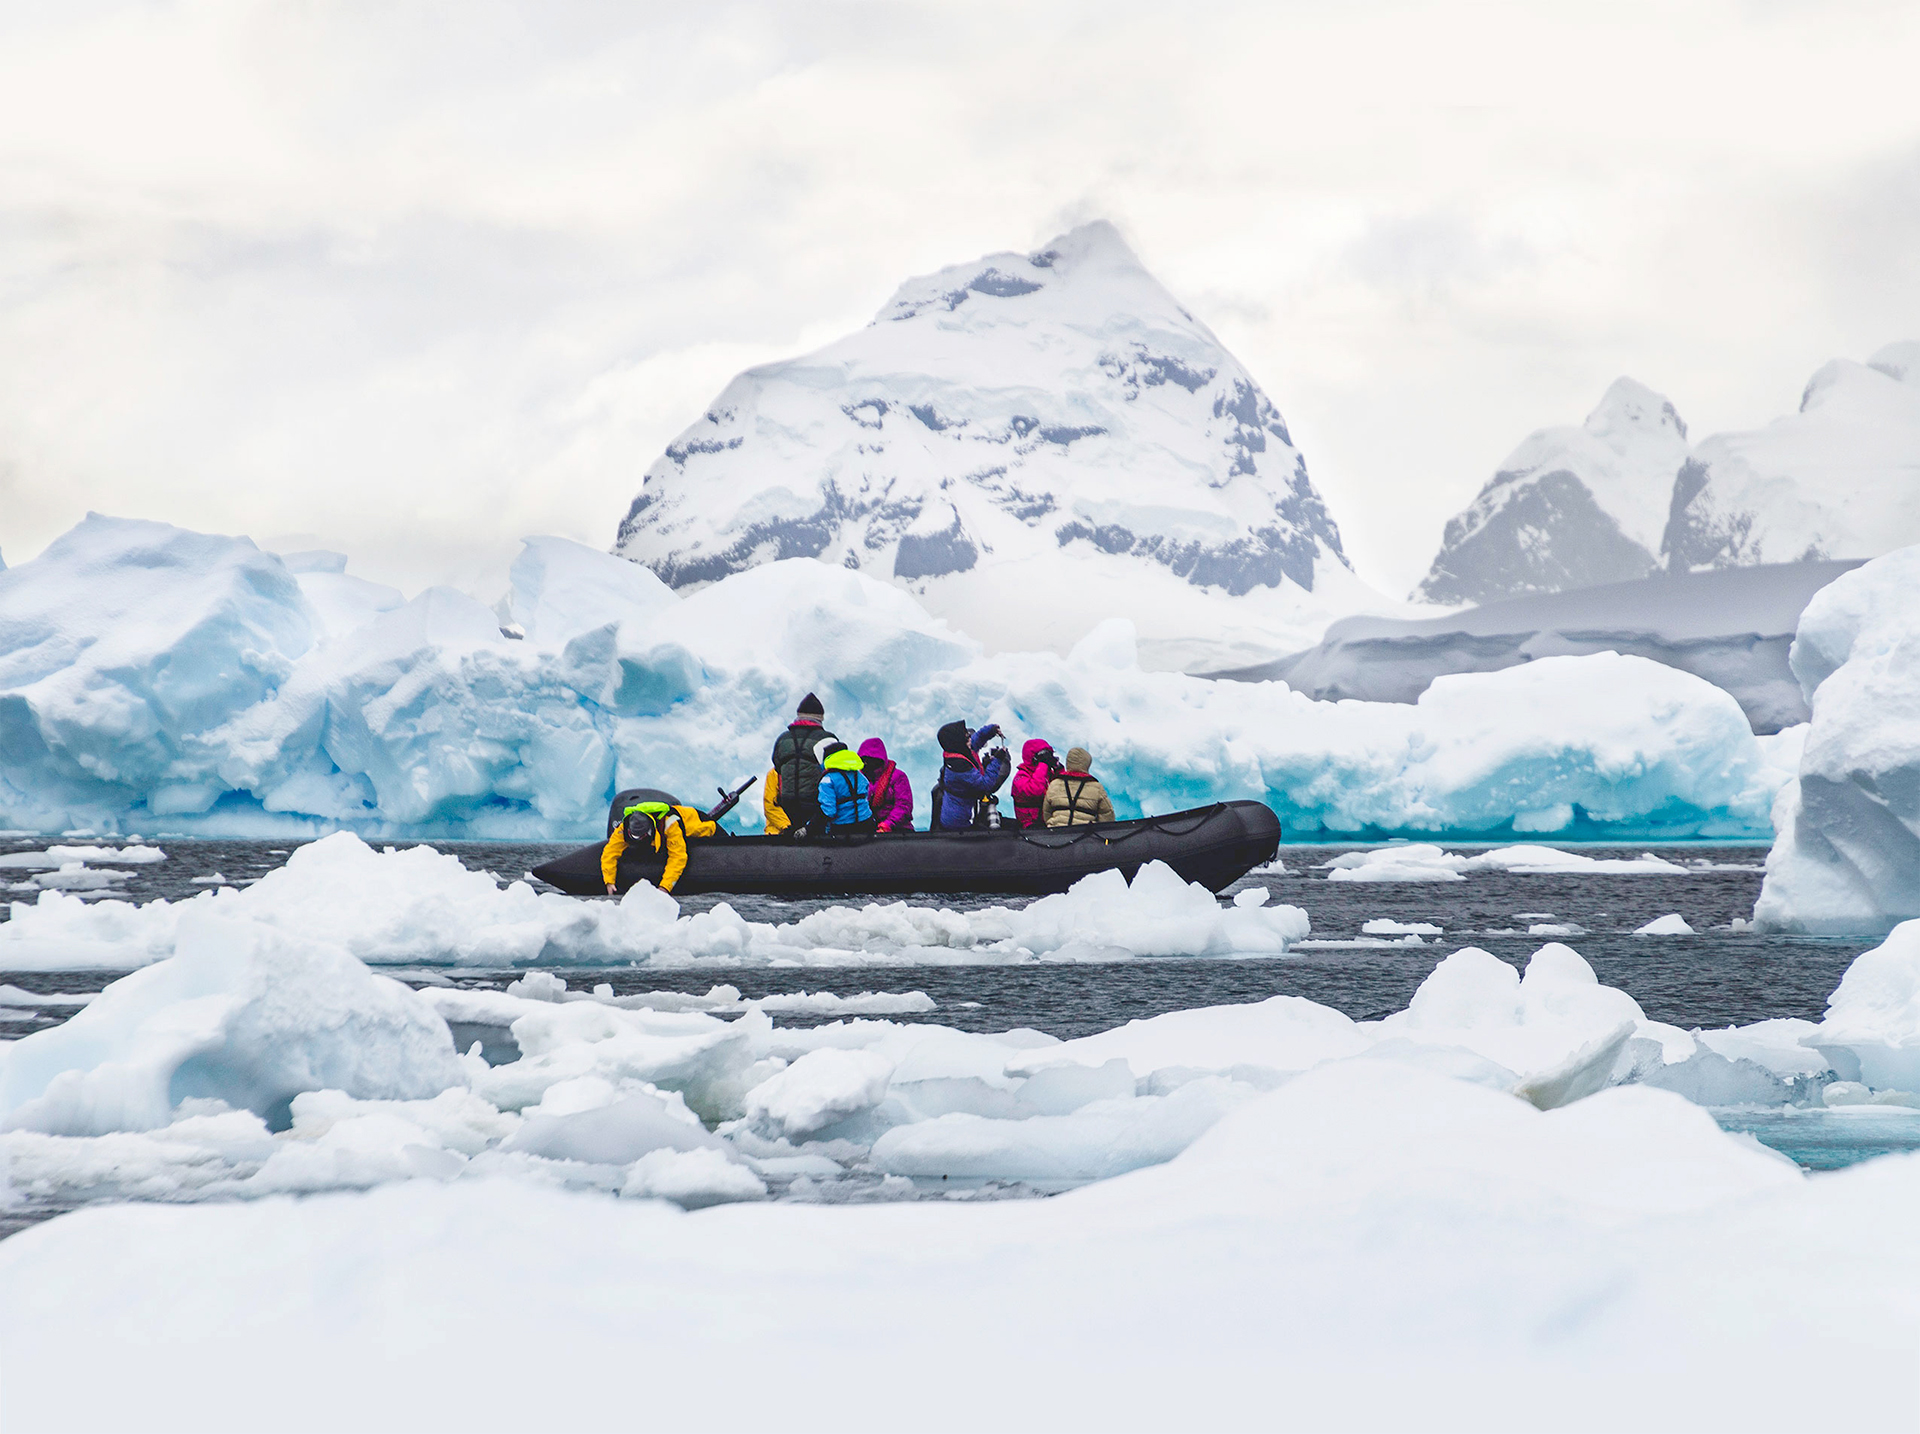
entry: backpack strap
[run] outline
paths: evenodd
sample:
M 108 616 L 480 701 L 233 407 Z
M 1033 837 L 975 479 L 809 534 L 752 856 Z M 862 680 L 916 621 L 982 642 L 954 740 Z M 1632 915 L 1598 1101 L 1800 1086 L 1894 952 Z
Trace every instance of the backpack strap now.
M 1077 819 L 1081 812 L 1080 801 L 1085 785 L 1093 779 L 1090 774 L 1074 772 L 1063 772 L 1061 778 L 1063 786 L 1067 788 L 1069 826 L 1077 824 Z

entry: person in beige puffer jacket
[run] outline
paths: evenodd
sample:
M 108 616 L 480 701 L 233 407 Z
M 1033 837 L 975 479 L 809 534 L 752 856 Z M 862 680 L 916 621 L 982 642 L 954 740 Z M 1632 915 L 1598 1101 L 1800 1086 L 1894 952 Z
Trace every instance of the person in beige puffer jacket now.
M 1064 772 L 1054 777 L 1047 789 L 1042 806 L 1042 822 L 1050 828 L 1116 821 L 1115 810 L 1102 783 L 1090 774 L 1091 755 L 1084 747 L 1074 747 L 1067 753 Z

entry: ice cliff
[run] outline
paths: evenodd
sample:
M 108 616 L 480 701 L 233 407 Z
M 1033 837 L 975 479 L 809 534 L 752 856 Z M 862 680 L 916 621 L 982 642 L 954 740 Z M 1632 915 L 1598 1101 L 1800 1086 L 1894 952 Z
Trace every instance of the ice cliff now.
M 1811 702 L 1812 717 L 1796 781 L 1782 790 L 1774 815 L 1778 833 L 1754 916 L 1763 927 L 1836 934 L 1886 931 L 1900 921 L 1920 916 L 1920 547 L 1909 547 L 1869 562 L 1818 593 L 1802 616 L 1790 660 Z
M 1235 796 L 1267 800 L 1294 832 L 1757 835 L 1781 780 L 1732 697 L 1696 677 L 1630 656 L 1553 657 L 1501 672 L 1440 677 L 1412 704 L 1316 702 L 1277 683 L 1222 682 L 1142 669 L 1130 623 L 1104 622 L 1062 658 L 1044 651 L 988 656 L 892 583 L 804 558 L 761 565 L 682 594 L 637 565 L 556 538 L 529 539 L 500 613 L 457 591 L 433 588 L 411 599 L 350 576 L 337 556 L 301 555 L 290 563 L 236 539 L 93 515 L 36 559 L 0 572 L 0 825 L 36 829 L 301 835 L 345 828 L 374 836 L 592 838 L 616 785 L 663 785 L 696 800 L 721 780 L 758 774 L 799 693 L 817 691 L 842 737 L 880 736 L 916 776 L 930 767 L 936 726 L 958 715 L 1089 747 L 1123 814 L 1166 811 Z
M 812 354 L 741 373 L 648 470 L 615 547 L 683 591 L 783 558 L 814 558 L 910 589 L 930 611 L 996 650 L 1067 649 L 1105 617 L 1133 619 L 1150 666 L 1186 667 L 1270 658 L 1315 640 L 1331 615 L 1389 604 L 1353 577 L 1336 527 L 1280 414 L 1243 366 L 1147 272 L 1109 223 L 1081 226 L 1032 254 L 1000 253 L 906 282 L 867 327 Z
M 1583 425 L 1545 429 L 1532 434 L 1505 461 L 1468 509 L 1448 521 L 1441 549 L 1414 597 L 1435 603 L 1460 603 L 1633 580 L 1655 571 L 1675 478 L 1688 454 L 1686 427 L 1666 397 L 1625 376 L 1613 383 Z

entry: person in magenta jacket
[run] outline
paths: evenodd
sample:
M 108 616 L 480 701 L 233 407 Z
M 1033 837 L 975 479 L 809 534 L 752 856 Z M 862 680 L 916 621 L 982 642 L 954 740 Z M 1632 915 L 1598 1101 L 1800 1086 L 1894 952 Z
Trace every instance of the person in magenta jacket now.
M 1012 800 L 1019 825 L 1024 828 L 1039 825 L 1041 821 L 1041 810 L 1048 785 L 1062 766 L 1048 742 L 1038 738 L 1027 740 L 1023 746 L 1020 765 L 1011 785 Z
M 869 738 L 857 748 L 869 785 L 869 800 L 878 831 L 913 831 L 913 794 L 908 776 L 889 759 L 884 742 L 878 738 Z

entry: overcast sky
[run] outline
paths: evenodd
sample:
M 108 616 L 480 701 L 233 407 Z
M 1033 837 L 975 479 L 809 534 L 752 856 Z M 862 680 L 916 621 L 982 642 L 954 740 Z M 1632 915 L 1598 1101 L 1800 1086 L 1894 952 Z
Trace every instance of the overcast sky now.
M 1698 437 L 1787 412 L 1819 363 L 1920 333 L 1920 7 L 1909 3 L 919 5 L 63 4 L 0 6 L 0 552 L 26 559 L 90 508 L 278 542 L 301 533 L 354 554 L 354 570 L 409 587 L 450 579 L 494 595 L 520 534 L 554 532 L 604 547 L 656 453 L 740 367 L 811 348 L 867 321 L 902 278 L 997 249 L 1028 249 L 1083 218 L 1113 218 L 1152 270 L 1239 354 L 1284 413 L 1364 578 L 1398 596 L 1425 572 L 1444 524 L 1531 428 L 1579 420 L 1621 372 L 1666 392 Z

